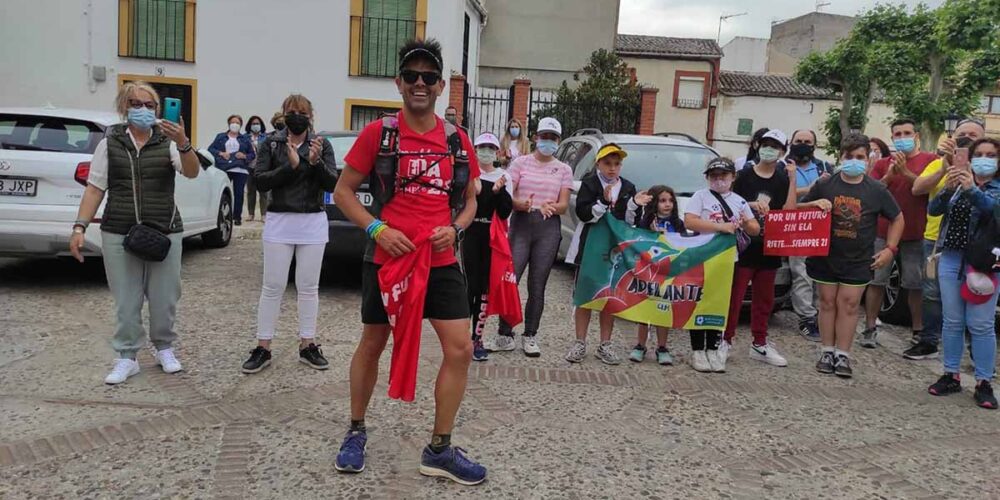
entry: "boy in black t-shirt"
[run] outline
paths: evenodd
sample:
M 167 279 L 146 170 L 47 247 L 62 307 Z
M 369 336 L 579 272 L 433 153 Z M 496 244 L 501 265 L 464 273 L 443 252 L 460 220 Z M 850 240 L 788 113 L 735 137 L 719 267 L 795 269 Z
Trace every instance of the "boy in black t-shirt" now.
M 885 186 L 865 175 L 870 144 L 866 136 L 856 134 L 845 138 L 841 146 L 841 163 L 835 175 L 814 185 L 797 208 L 820 208 L 833 213 L 828 257 L 808 257 L 806 264 L 808 274 L 817 283 L 820 296 L 819 322 L 823 355 L 816 366 L 817 371 L 848 378 L 853 374 L 849 358 L 858 320 L 858 307 L 865 288 L 873 277 L 873 270 L 890 265 L 897 251 L 904 225 L 903 216 L 897 204 Z M 874 254 L 878 216 L 886 217 L 892 221 L 888 232 L 886 248 Z
M 752 280 L 751 329 L 753 340 L 749 353 L 750 358 L 775 366 L 787 366 L 787 361 L 767 339 L 768 320 L 773 310 L 775 276 L 781 264 L 780 257 L 763 256 L 764 236 L 763 230 L 760 235 L 751 238 L 750 246 L 741 253 L 735 267 L 730 304 L 729 318 L 723 340 L 718 351 L 727 357 L 735 335 L 744 296 L 749 285 Z M 796 205 L 795 178 L 788 175 L 795 170 L 795 165 L 780 160 L 786 150 L 786 135 L 781 131 L 773 128 L 760 139 L 760 162 L 739 172 L 734 183 L 733 191 L 747 200 L 762 229 L 768 210 L 794 209 Z

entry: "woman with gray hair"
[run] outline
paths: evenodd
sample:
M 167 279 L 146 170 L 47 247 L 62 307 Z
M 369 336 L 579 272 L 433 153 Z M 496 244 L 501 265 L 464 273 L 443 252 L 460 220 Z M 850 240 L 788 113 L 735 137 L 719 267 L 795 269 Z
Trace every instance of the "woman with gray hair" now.
M 111 344 L 119 357 L 104 383 L 117 384 L 140 372 L 135 355 L 145 343 L 145 333 L 142 323 L 143 300 L 149 301 L 149 336 L 156 349 L 156 361 L 166 373 L 175 373 L 182 369 L 171 348 L 177 336 L 174 327 L 176 308 L 181 292 L 182 221 L 174 200 L 175 172 L 181 172 L 185 177 L 196 178 L 200 171 L 200 161 L 184 131 L 183 120 L 179 124 L 157 119 L 161 101 L 155 89 L 143 82 L 129 82 L 121 86 L 116 99 L 117 111 L 127 122 L 111 126 L 95 149 L 87 183 L 72 232 L 69 251 L 81 263 L 84 234 L 106 195 L 107 201 L 101 221 L 103 263 L 116 308 L 116 330 Z

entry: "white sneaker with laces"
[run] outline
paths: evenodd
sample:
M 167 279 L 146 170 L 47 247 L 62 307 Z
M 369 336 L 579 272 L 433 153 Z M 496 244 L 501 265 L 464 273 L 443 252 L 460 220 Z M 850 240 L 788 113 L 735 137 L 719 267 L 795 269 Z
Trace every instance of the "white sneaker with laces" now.
M 156 358 L 157 362 L 162 368 L 164 372 L 170 374 L 178 372 L 183 369 L 181 364 L 175 357 L 171 348 L 156 351 Z
M 721 356 L 719 350 L 707 350 L 706 355 L 709 364 L 714 372 L 719 373 L 724 373 L 726 370 L 726 358 Z
M 577 339 L 573 341 L 564 358 L 571 363 L 578 363 L 582 362 L 586 354 L 586 342 Z
M 691 357 L 691 362 L 692 366 L 696 371 L 705 373 L 714 371 L 708 360 L 705 350 L 697 350 L 692 352 Z
M 524 353 L 527 357 L 540 357 L 540 349 L 536 340 L 535 336 L 523 336 L 522 334 L 521 341 L 522 345 L 522 349 Z
M 488 351 L 495 352 L 515 351 L 515 341 L 513 336 L 496 335 L 486 346 Z
M 125 358 L 123 359 L 117 359 L 112 370 L 105 379 L 105 384 L 114 385 L 122 383 L 129 377 L 138 374 L 140 370 L 139 365 L 135 360 Z
M 772 366 L 783 367 L 787 366 L 787 361 L 769 341 L 765 346 L 758 346 L 751 344 L 749 355 L 751 359 L 763 362 L 772 365 Z
M 727 341 L 723 339 L 721 340 L 717 349 L 717 355 L 721 360 L 723 364 L 727 361 L 732 347 L 732 344 Z

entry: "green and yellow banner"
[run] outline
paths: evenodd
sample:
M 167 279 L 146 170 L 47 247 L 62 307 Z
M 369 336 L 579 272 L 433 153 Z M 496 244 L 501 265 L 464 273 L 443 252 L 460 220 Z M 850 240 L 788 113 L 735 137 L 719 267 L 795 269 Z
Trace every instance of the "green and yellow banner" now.
M 592 226 L 588 232 L 574 296 L 574 304 L 579 307 L 611 313 L 620 318 L 638 323 L 685 329 L 724 329 L 727 321 L 736 253 L 736 240 L 734 235 L 716 234 L 685 236 L 675 233 L 665 234 L 631 227 L 613 217 L 606 216 Z

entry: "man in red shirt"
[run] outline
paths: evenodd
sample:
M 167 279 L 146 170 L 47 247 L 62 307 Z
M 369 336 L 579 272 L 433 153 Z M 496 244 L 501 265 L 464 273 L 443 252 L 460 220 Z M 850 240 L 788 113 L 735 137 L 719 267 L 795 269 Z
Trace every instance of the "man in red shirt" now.
M 878 160 L 871 172 L 871 177 L 885 184 L 904 214 L 905 227 L 898 249 L 891 249 L 899 255 L 901 293 L 897 300 L 907 300 L 911 314 L 914 339 L 918 339 L 923 328 L 922 319 L 922 285 L 924 262 L 922 245 L 927 216 L 928 197 L 912 195 L 913 182 L 937 156 L 932 153 L 919 151 L 919 134 L 912 119 L 902 118 L 891 123 L 891 131 L 896 151 L 891 156 Z M 876 270 L 873 280 L 868 287 L 865 298 L 866 316 L 866 328 L 861 334 L 859 342 L 862 347 L 873 348 L 877 346 L 877 328 L 876 319 L 881 307 L 892 266 L 886 266 Z M 877 253 L 885 248 L 889 221 L 880 218 L 875 249 Z
M 382 209 L 378 220 L 357 200 L 356 194 L 361 184 L 369 180 L 379 154 L 384 121 L 378 120 L 366 126 L 345 158 L 346 164 L 334 194 L 335 203 L 352 222 L 367 230 L 377 246 L 372 260 L 364 262 L 362 290 L 363 335 L 351 362 L 351 426 L 336 458 L 336 469 L 343 472 L 361 472 L 364 468 L 367 437 L 364 419 L 378 376 L 380 359 L 391 330 L 379 284 L 379 269 L 396 258 L 416 251 L 415 241 L 428 241 L 432 248 L 427 286 L 422 316 L 429 319 L 442 344 L 443 360 L 435 386 L 436 411 L 432 441 L 423 451 L 420 472 L 425 475 L 446 477 L 462 484 L 479 484 L 486 479 L 486 469 L 465 456 L 461 449 L 449 445 L 456 414 L 464 395 L 472 352 L 469 305 L 466 295 L 466 280 L 456 260 L 455 247 L 476 213 L 476 196 L 474 180 L 480 175 L 475 151 L 467 135 L 461 130 L 457 131 L 469 161 L 468 185 L 464 189 L 465 206 L 453 220 L 450 202 L 454 172 L 444 120 L 435 114 L 435 102 L 444 90 L 443 69 L 440 44 L 433 40 L 413 40 L 399 50 L 399 74 L 395 80 L 404 104 L 397 118 L 398 140 L 395 188 L 391 180 L 387 184 L 395 193 Z

